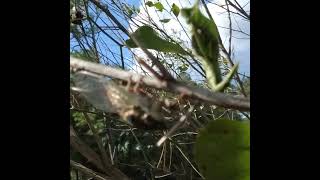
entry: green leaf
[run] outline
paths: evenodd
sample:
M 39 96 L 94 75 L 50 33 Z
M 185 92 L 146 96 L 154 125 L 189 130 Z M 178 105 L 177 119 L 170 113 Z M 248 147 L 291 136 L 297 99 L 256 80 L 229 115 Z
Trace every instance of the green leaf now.
M 144 4 L 150 7 L 154 6 L 153 2 L 151 1 L 149 1 Z
M 159 2 L 155 3 L 154 5 L 158 10 L 162 12 L 164 8 L 162 4 Z
M 173 2 L 171 10 L 176 17 L 178 17 L 178 16 L 180 12 L 180 8 L 174 3 Z
M 234 65 L 230 71 L 226 76 L 225 79 L 215 86 L 213 87 L 211 87 L 217 91 L 223 91 L 228 85 L 229 87 L 230 81 L 231 83 L 232 78 L 237 70 L 239 65 L 239 63 L 238 63 Z
M 172 19 L 164 19 L 160 20 L 160 22 L 166 23 L 170 21 Z
M 169 52 L 174 53 L 187 54 L 186 53 L 180 45 L 172 43 L 159 37 L 158 33 L 149 26 L 141 26 L 133 33 L 130 35 L 134 36 L 139 43 L 141 47 L 148 49 L 151 49 L 163 52 Z M 125 41 L 125 44 L 130 48 L 138 48 L 138 45 L 134 43 L 133 39 L 129 39 Z
M 199 1 L 197 1 L 195 5 L 191 8 L 185 8 L 180 11 L 186 19 L 188 24 L 192 25 L 192 46 L 198 56 L 202 57 L 204 67 L 209 85 L 213 91 L 223 91 L 226 87 L 234 74 L 234 71 L 227 75 L 227 79 L 222 82 L 222 76 L 220 68 L 218 59 L 219 55 L 219 39 L 220 35 L 215 22 L 209 19 L 202 14 L 199 9 Z M 237 68 L 233 69 L 236 70 Z
M 206 128 L 202 130 L 197 138 L 195 149 L 195 157 L 198 164 L 201 172 L 207 179 L 232 180 L 249 180 L 250 178 L 250 121 L 239 121 L 233 120 L 221 119 L 211 121 Z

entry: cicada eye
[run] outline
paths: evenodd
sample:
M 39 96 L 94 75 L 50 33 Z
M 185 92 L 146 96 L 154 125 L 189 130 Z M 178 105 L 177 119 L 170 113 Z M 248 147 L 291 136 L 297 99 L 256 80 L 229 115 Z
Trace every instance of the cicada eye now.
M 133 126 L 134 116 L 132 115 L 130 115 L 126 117 L 125 120 L 130 126 Z

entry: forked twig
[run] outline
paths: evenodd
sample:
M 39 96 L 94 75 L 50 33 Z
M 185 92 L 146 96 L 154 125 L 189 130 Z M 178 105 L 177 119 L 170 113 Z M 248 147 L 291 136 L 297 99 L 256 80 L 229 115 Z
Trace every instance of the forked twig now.
M 182 126 L 191 113 L 194 109 L 194 106 L 190 106 L 190 108 L 189 108 L 187 113 L 185 115 L 181 116 L 181 117 L 177 123 L 169 130 L 167 134 L 162 137 L 156 144 L 158 147 L 161 146 L 162 143 L 173 134 L 176 130 Z

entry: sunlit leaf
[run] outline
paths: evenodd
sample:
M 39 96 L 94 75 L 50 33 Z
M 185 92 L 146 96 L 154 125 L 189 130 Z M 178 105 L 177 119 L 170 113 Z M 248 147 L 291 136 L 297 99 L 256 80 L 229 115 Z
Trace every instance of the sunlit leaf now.
M 158 33 L 149 26 L 141 26 L 133 33 L 130 35 L 134 36 L 139 43 L 141 47 L 148 49 L 151 49 L 163 52 L 168 52 L 175 53 L 186 54 L 182 47 L 180 45 L 172 43 L 159 37 Z M 125 42 L 128 47 L 133 48 L 138 48 L 138 44 L 137 46 L 132 39 L 129 39 Z
M 178 17 L 178 16 L 180 12 L 180 8 L 174 3 L 173 2 L 171 10 L 176 17 Z
M 162 12 L 164 8 L 162 4 L 159 2 L 155 3 L 154 5 L 158 10 Z
M 213 91 L 222 91 L 226 88 L 235 72 L 237 69 L 236 65 L 224 81 L 222 83 L 222 76 L 220 68 L 218 59 L 219 55 L 219 39 L 220 35 L 216 25 L 214 21 L 209 19 L 200 12 L 199 5 L 199 0 L 192 8 L 185 8 L 180 11 L 186 19 L 188 24 L 192 25 L 192 46 L 198 56 L 202 57 L 204 67 L 209 85 Z

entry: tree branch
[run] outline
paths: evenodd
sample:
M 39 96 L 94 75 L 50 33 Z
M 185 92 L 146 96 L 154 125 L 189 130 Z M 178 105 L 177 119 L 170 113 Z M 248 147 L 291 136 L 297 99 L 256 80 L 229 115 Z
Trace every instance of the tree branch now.
M 82 60 L 70 56 L 70 67 L 75 70 L 83 70 L 102 75 L 108 76 L 119 79 L 127 81 L 130 79 L 135 83 L 139 82 L 147 86 L 159 89 L 161 89 L 186 95 L 196 98 L 205 102 L 211 104 L 227 108 L 240 110 L 245 111 L 250 111 L 250 98 L 238 97 L 216 92 L 212 92 L 207 89 L 190 86 L 184 83 L 176 81 L 166 81 L 148 77 L 137 74 L 119 69 L 112 68 L 101 64 L 98 64 Z

